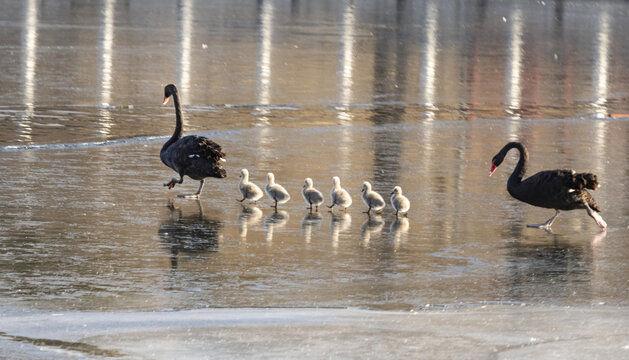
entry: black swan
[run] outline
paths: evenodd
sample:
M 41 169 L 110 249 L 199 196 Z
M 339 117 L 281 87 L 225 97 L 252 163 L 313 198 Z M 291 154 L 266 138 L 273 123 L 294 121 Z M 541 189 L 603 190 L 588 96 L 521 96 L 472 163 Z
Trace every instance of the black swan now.
M 520 142 L 509 142 L 493 157 L 490 176 L 503 161 L 508 151 L 516 147 L 520 153 L 519 160 L 507 183 L 507 189 L 510 195 L 519 200 L 535 206 L 555 209 L 556 213 L 546 223 L 526 226 L 549 230 L 553 222 L 559 214 L 560 210 L 585 209 L 589 216 L 593 218 L 601 229 L 606 230 L 607 224 L 598 213 L 600 209 L 592 196 L 586 189 L 596 190 L 599 186 L 596 174 L 587 173 L 577 173 L 573 170 L 562 169 L 541 171 L 523 180 L 526 170 L 528 159 L 528 151 Z
M 183 195 L 179 195 L 179 197 L 192 198 L 199 198 L 204 185 L 204 179 L 208 177 L 225 178 L 226 173 L 222 165 L 225 155 L 222 151 L 221 146 L 210 140 L 202 136 L 192 135 L 181 137 L 182 133 L 183 123 L 181 106 L 177 89 L 174 84 L 168 84 L 164 90 L 164 99 L 163 104 L 166 104 L 171 96 L 174 98 L 174 103 L 176 115 L 176 127 L 173 135 L 163 146 L 160 153 L 160 157 L 163 163 L 178 173 L 180 177 L 179 179 L 172 178 L 170 182 L 163 185 L 171 189 L 177 184 L 182 184 L 184 175 L 186 175 L 195 180 L 200 181 L 200 186 L 195 194 Z

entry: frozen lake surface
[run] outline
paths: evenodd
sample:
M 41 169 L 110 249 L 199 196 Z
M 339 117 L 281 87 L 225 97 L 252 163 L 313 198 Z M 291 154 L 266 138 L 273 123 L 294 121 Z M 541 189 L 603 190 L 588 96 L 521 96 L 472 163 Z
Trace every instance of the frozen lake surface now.
M 563 357 L 623 357 L 629 350 L 626 330 L 629 317 L 629 192 L 629 103 L 629 51 L 622 35 L 627 33 L 629 6 L 621 2 L 563 3 L 398 1 L 394 2 L 290 1 L 231 2 L 106 1 L 90 4 L 61 1 L 0 3 L 0 86 L 0 174 L 0 358 L 70 358 L 75 356 L 160 358 L 247 357 L 402 357 L 543 357 L 554 352 Z M 566 168 L 597 173 L 602 187 L 593 193 L 610 228 L 603 233 L 583 210 L 562 213 L 549 232 L 527 228 L 526 224 L 543 222 L 554 213 L 510 198 L 505 184 L 517 160 L 513 153 L 490 179 L 490 160 L 507 141 L 522 141 L 530 151 L 529 175 L 545 169 Z M 177 198 L 177 194 L 194 192 L 199 184 L 189 178 L 170 191 L 161 185 L 177 174 L 160 163 L 159 150 L 174 129 L 174 108 L 160 105 L 165 84 L 177 83 L 184 103 L 185 133 L 206 136 L 221 144 L 227 155 L 227 178 L 208 180 L 200 201 Z M 240 168 L 249 168 L 251 180 L 262 186 L 270 170 L 293 197 L 275 213 L 266 197 L 255 205 L 240 205 L 237 185 Z M 328 199 L 332 176 L 339 176 L 355 201 L 347 212 L 308 212 L 299 191 L 308 176 Z M 399 184 L 412 203 L 408 217 L 396 218 L 388 203 L 382 214 L 367 216 L 359 194 L 364 180 L 386 197 Z
M 103 313 L 99 312 L 12 313 L 0 314 L 4 329 L 12 335 L 0 334 L 0 357 L 18 358 L 27 352 L 32 359 L 71 359 L 87 355 L 93 358 L 141 358 L 164 359 L 181 358 L 192 359 L 211 358 L 215 359 L 248 358 L 256 359 L 287 358 L 327 359 L 332 358 L 366 358 L 395 359 L 411 357 L 429 359 L 443 357 L 465 359 L 494 358 L 502 359 L 559 358 L 623 358 L 629 351 L 626 310 L 610 307 L 578 308 L 549 306 L 538 307 L 493 305 L 471 308 L 415 312 L 378 311 L 355 309 L 211 309 L 176 311 Z

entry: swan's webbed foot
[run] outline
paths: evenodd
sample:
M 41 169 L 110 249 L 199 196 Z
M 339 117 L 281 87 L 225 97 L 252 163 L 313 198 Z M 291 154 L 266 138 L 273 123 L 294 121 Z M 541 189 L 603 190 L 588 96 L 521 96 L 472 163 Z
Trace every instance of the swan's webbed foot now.
M 589 205 L 585 202 L 583 202 L 586 208 L 586 210 L 589 216 L 593 218 L 599 227 L 604 231 L 606 231 L 607 225 L 605 221 L 599 213 L 591 209 Z
M 168 187 L 169 190 L 175 187 L 175 185 L 180 184 L 183 182 L 183 179 L 180 179 L 178 180 L 174 178 L 170 179 L 170 181 L 163 185 Z
M 173 178 L 170 180 L 171 181 L 162 185 L 169 187 L 167 188 L 170 189 L 174 188 L 176 184 L 180 184 L 183 182 L 183 178 L 178 179 L 174 178 Z
M 558 210 L 556 210 L 556 213 L 549 219 L 544 223 L 542 224 L 527 224 L 527 227 L 532 228 L 542 229 L 548 231 L 550 231 L 552 224 L 559 214 L 561 212 Z
M 177 196 L 181 198 L 192 199 L 197 199 L 197 201 L 200 197 L 200 195 L 204 185 L 204 180 L 200 180 L 200 185 L 196 193 L 192 194 L 181 194 Z
M 176 196 L 180 198 L 191 199 L 198 199 L 200 198 L 200 194 L 196 193 L 194 194 L 180 194 Z

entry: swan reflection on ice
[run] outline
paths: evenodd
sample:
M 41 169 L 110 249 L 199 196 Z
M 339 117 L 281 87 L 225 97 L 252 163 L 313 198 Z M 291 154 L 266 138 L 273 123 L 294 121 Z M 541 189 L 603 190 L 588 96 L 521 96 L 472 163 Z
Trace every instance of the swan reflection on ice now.
M 172 269 L 177 269 L 178 265 L 178 258 L 181 253 L 188 254 L 217 252 L 222 238 L 223 221 L 209 218 L 203 214 L 203 207 L 197 199 L 198 212 L 189 214 L 185 214 L 181 208 L 176 208 L 172 202 L 169 202 L 167 206 L 170 212 L 168 218 L 162 222 L 158 230 L 158 234 L 163 245 L 171 251 L 171 265 Z

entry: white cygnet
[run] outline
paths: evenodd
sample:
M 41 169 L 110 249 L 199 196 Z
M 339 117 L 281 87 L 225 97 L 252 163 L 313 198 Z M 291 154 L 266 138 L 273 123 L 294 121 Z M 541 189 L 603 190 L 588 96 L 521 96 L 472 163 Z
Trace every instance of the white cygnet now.
M 275 177 L 273 173 L 269 172 L 267 175 L 267 182 L 265 187 L 265 191 L 268 196 L 274 203 L 274 207 L 277 212 L 277 205 L 285 203 L 290 200 L 290 196 L 284 187 L 279 184 L 275 184 Z
M 402 194 L 402 190 L 400 186 L 396 186 L 392 191 L 390 200 L 391 204 L 396 211 L 396 216 L 398 216 L 398 213 L 406 214 L 410 208 L 410 201 Z
M 253 202 L 257 202 L 263 195 L 262 189 L 255 184 L 249 181 L 249 173 L 247 169 L 241 169 L 240 175 L 239 190 L 243 196 L 242 200 L 237 200 L 241 202 L 248 200 Z
M 306 178 L 302 190 L 302 195 L 304 200 L 309 206 L 309 210 L 312 211 L 312 207 L 315 206 L 315 211 L 318 211 L 318 206 L 322 204 L 324 200 L 322 193 L 318 190 L 313 187 L 313 182 L 311 178 Z
M 340 179 L 338 176 L 334 176 L 332 180 L 333 186 L 330 193 L 331 199 L 332 204 L 327 207 L 331 208 L 336 205 L 343 208 L 345 210 L 352 205 L 352 199 L 349 193 L 345 189 L 341 188 Z
M 385 201 L 381 195 L 375 191 L 372 190 L 372 186 L 369 181 L 365 181 L 362 188 L 361 193 L 361 197 L 364 203 L 368 208 L 366 212 L 368 215 L 372 209 L 377 212 L 383 209 L 386 205 Z

